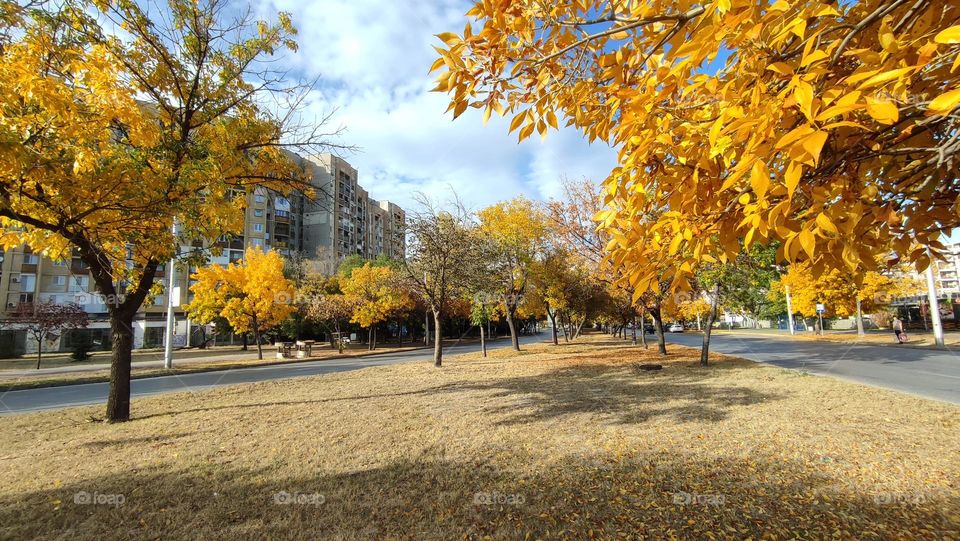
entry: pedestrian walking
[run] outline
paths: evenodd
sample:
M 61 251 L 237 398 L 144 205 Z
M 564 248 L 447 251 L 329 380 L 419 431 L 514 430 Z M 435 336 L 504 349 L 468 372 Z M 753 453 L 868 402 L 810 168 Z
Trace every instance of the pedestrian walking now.
M 902 320 L 898 317 L 894 317 L 892 323 L 892 327 L 894 331 L 897 342 L 901 344 L 907 342 L 907 337 L 905 332 L 904 332 Z

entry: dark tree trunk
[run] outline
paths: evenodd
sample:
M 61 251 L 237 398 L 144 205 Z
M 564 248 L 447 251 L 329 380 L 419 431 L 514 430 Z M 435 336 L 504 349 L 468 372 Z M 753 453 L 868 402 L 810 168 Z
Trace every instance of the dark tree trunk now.
M 511 339 L 512 346 L 515 351 L 520 351 L 519 341 L 517 333 L 516 325 L 514 319 L 514 315 L 513 310 L 509 309 L 506 312 L 506 317 L 508 325 L 510 331 Z
M 442 339 L 441 318 L 442 314 L 438 311 L 434 311 L 434 337 L 435 341 L 434 348 L 434 363 L 435 367 L 442 367 Z
M 718 283 L 715 287 L 710 309 L 707 315 L 706 327 L 703 331 L 703 338 L 700 359 L 700 365 L 705 367 L 708 365 L 710 341 L 712 328 L 717 316 L 719 303 L 719 291 L 720 287 Z
M 135 312 L 114 310 L 110 314 L 110 318 L 112 338 L 112 352 L 109 390 L 106 415 L 108 422 L 121 422 L 129 420 L 130 414 L 130 384 L 133 338 L 133 320 Z
M 242 351 L 247 351 L 248 349 L 248 335 L 245 331 L 242 335 L 243 342 L 242 343 Z
M 551 321 L 551 335 L 552 341 L 554 345 L 558 345 L 558 335 L 556 325 L 556 313 L 552 311 L 548 308 L 547 311 L 549 317 Z
M 650 312 L 654 320 L 654 325 L 657 336 L 659 354 L 663 355 L 667 355 L 663 325 L 661 310 L 659 306 L 650 309 Z
M 632 339 L 632 345 L 636 346 L 638 342 L 637 339 L 637 319 L 635 314 L 633 317 Z

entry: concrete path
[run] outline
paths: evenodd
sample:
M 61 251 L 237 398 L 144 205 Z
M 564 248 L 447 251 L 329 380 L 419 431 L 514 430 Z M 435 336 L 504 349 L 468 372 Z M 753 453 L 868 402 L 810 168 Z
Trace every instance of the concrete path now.
M 196 391 L 220 386 L 316 375 L 413 361 L 430 362 L 433 354 L 432 349 L 421 349 L 404 352 L 377 354 L 361 357 L 311 361 L 271 366 L 242 368 L 219 371 L 135 379 L 131 383 L 132 398 L 172 392 Z M 0 414 L 5 415 L 91 404 L 105 403 L 109 387 L 108 383 L 89 383 L 54 387 L 8 391 L 0 394 Z M 444 347 L 444 357 L 480 350 L 479 343 L 474 342 L 456 346 Z M 511 340 L 502 338 L 488 345 L 488 349 L 508 347 Z M 543 340 L 542 336 L 521 337 L 521 345 Z
M 893 343 L 886 345 L 860 345 L 823 341 L 799 340 L 775 336 L 739 335 L 735 331 L 712 335 L 710 350 L 785 368 L 797 369 L 818 375 L 824 375 L 944 401 L 960 404 L 960 350 L 949 348 L 925 348 L 899 347 Z M 700 348 L 702 341 L 701 333 L 667 334 L 669 342 Z

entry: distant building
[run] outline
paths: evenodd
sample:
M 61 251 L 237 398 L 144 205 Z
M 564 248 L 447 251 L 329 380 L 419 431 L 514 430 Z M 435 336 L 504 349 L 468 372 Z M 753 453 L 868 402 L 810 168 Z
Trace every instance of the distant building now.
M 372 259 L 382 254 L 401 260 L 405 255 L 405 211 L 392 202 L 373 200 L 359 184 L 357 170 L 342 158 L 324 153 L 316 159 L 295 157 L 311 179 L 314 192 L 310 198 L 300 192 L 285 196 L 261 187 L 246 195 L 246 213 L 243 233 L 214 241 L 221 254 L 215 256 L 203 243 L 181 246 L 181 253 L 203 248 L 210 263 L 223 265 L 242 260 L 245 249 L 256 246 L 266 250 L 273 249 L 288 257 L 299 252 L 321 272 L 332 273 L 344 257 L 355 254 Z M 2 310 L 8 314 L 20 303 L 44 302 L 78 302 L 90 315 L 91 324 L 88 328 L 69 331 L 55 341 L 43 345 L 44 351 L 71 351 L 76 341 L 90 339 L 95 349 L 110 349 L 110 332 L 106 306 L 96 290 L 87 267 L 78 256 L 59 262 L 34 254 L 27 245 L 0 252 L 0 298 L 3 302 Z M 137 349 L 163 346 L 167 297 L 166 292 L 143 306 L 135 319 L 134 343 Z M 3 328 L 0 332 L 0 357 L 35 352 L 38 345 L 27 337 L 25 331 Z M 175 275 L 177 306 L 190 302 L 189 277 L 196 269 L 177 270 Z M 177 308 L 178 345 L 185 345 L 187 339 L 187 323 L 182 308 Z M 160 265 L 154 280 L 166 284 L 169 276 L 165 265 Z M 193 327 L 191 337 L 196 340 L 197 328 Z

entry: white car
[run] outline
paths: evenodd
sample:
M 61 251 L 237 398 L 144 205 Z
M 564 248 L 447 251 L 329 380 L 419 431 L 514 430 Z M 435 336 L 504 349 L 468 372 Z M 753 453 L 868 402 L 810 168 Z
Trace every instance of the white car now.
M 681 324 L 677 323 L 673 323 L 675 324 L 671 324 L 668 328 L 667 331 L 673 333 L 680 333 L 684 332 L 684 328 Z

